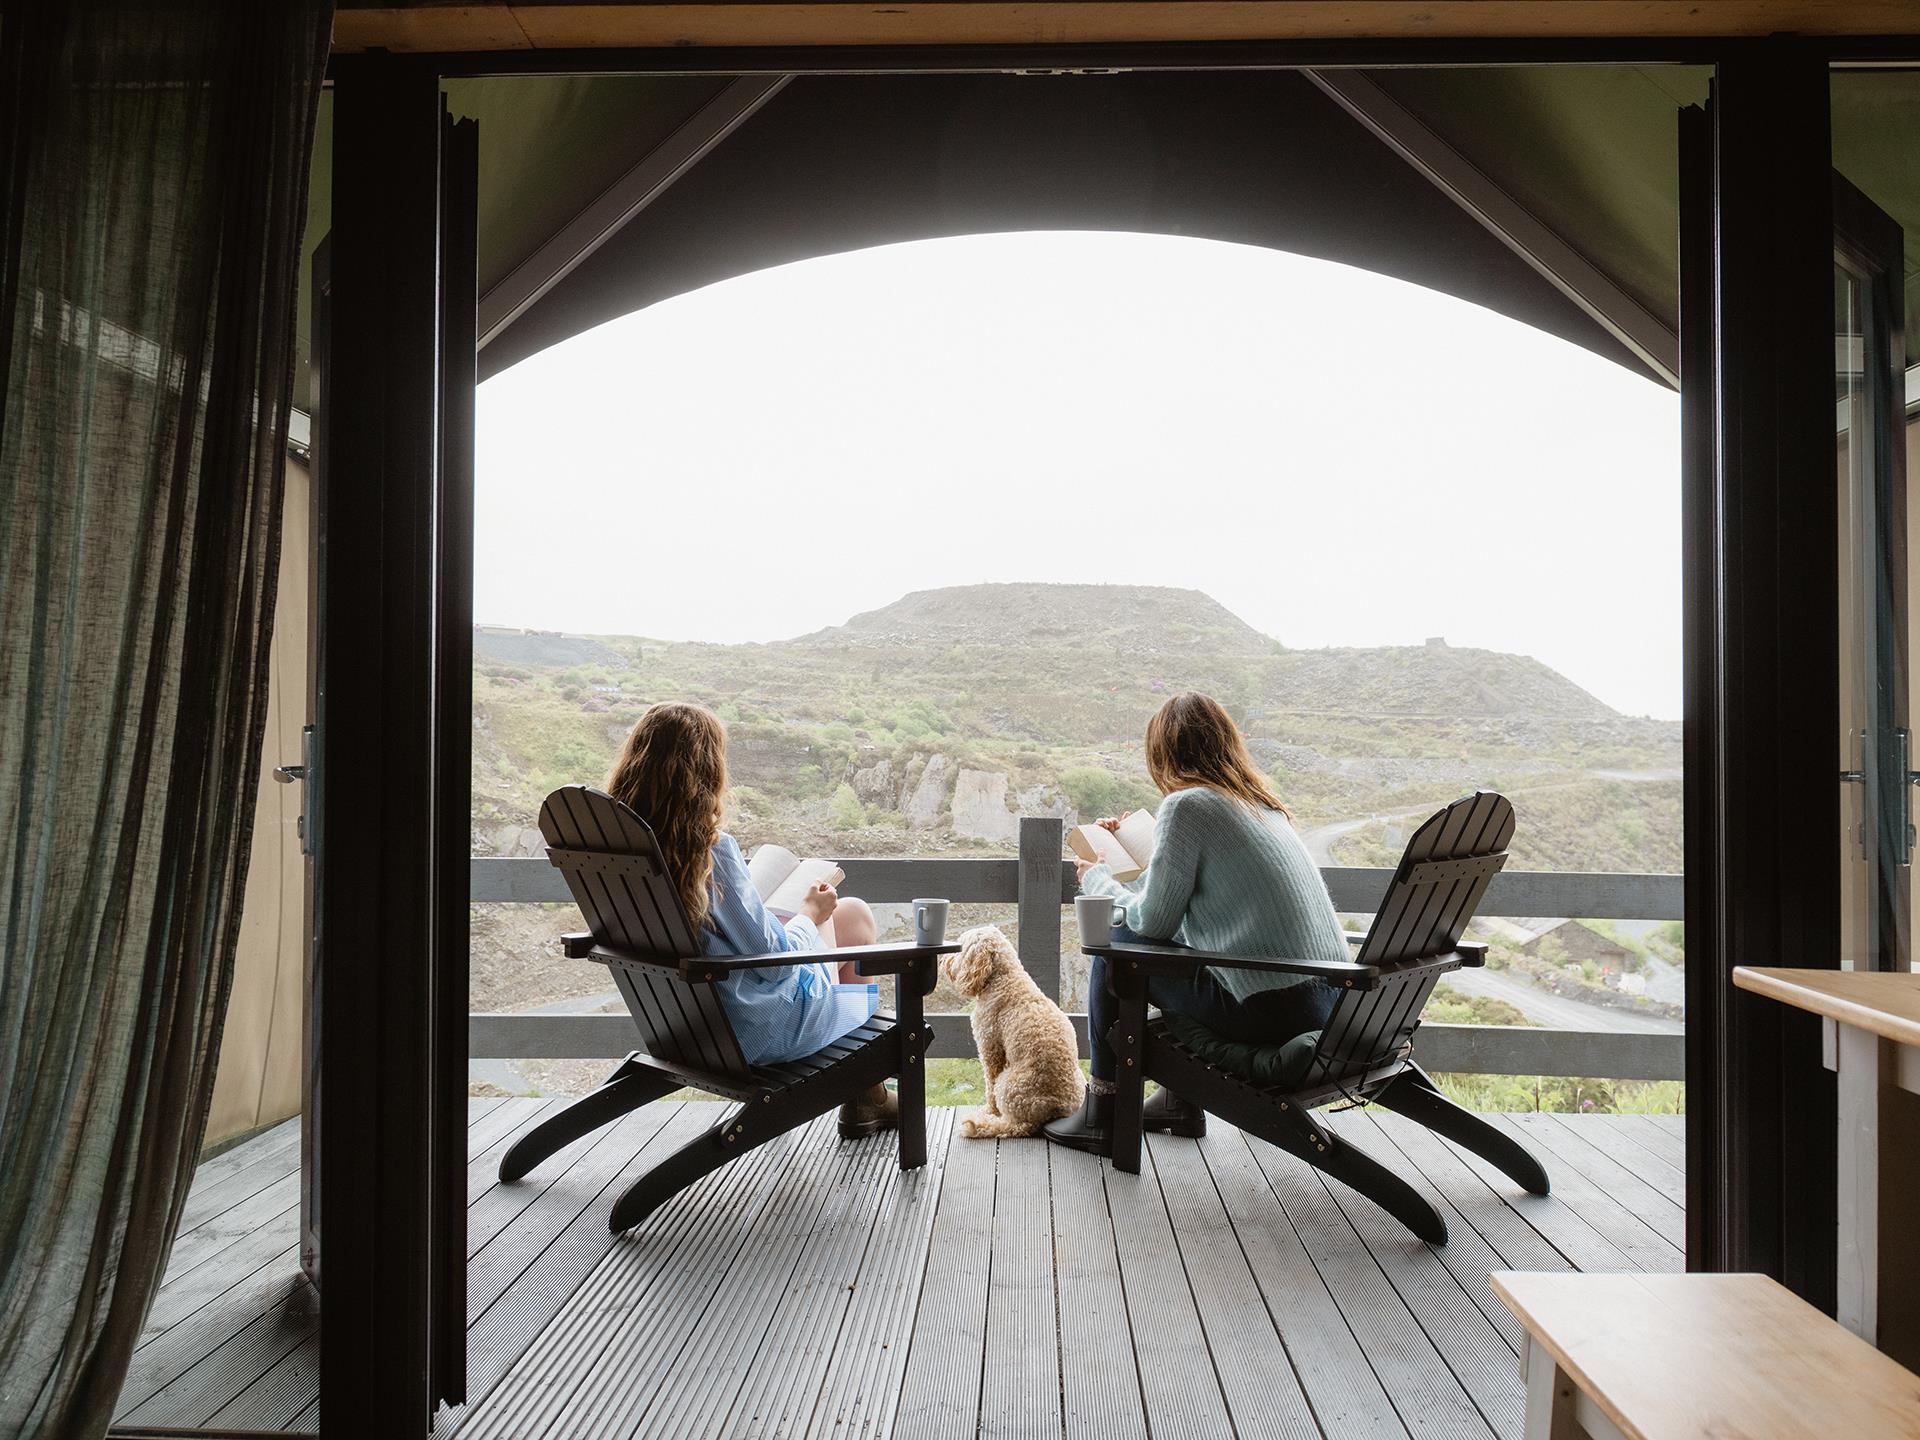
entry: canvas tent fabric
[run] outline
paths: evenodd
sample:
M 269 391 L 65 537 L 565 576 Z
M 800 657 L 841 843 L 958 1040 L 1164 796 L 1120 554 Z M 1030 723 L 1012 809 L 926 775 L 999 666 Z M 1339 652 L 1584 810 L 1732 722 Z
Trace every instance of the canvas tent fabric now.
M 1217 73 L 1203 75 L 799 77 L 482 352 L 483 376 L 574 334 L 668 296 L 772 264 L 900 240 L 1009 228 L 1145 228 L 1303 250 L 1457 294 L 1642 369 L 1612 337 L 1296 72 Z M 1677 323 L 1677 121 L 1680 108 L 1705 100 L 1708 70 L 1675 64 L 1374 71 L 1369 77 L 1669 325 Z M 497 77 L 448 81 L 449 106 L 482 122 L 479 280 L 483 293 L 719 93 L 724 77 L 599 75 Z M 329 159 L 323 113 L 307 253 L 326 231 Z M 1382 360 L 1399 359 L 1387 335 Z
M 988 75 L 799 77 L 482 352 L 483 376 L 580 331 L 668 296 L 758 269 L 821 255 L 928 237 L 1030 229 L 1132 230 L 1197 236 L 1276 248 L 1352 264 L 1460 296 L 1630 364 L 1638 363 L 1601 327 L 1297 72 L 1052 77 Z M 455 106 L 488 104 L 500 129 L 525 78 L 461 82 Z M 1672 190 L 1670 151 L 1652 156 L 1650 188 Z M 1651 103 L 1671 129 L 1676 108 L 1662 97 Z M 482 274 L 494 264 L 483 213 Z M 538 190 L 528 189 L 519 203 L 544 209 Z M 555 229 L 568 218 L 557 205 L 543 228 Z M 1399 359 L 1386 336 L 1382 362 Z
M 326 58 L 331 6 L 319 0 L 269 7 L 185 1 L 151 12 L 95 3 L 10 11 L 0 34 L 0 498 L 0 833 L 0 935 L 7 959 L 0 977 L 0 1434 L 75 1437 L 103 1434 L 163 1266 L 199 1148 L 234 957 L 266 698 L 305 165 Z

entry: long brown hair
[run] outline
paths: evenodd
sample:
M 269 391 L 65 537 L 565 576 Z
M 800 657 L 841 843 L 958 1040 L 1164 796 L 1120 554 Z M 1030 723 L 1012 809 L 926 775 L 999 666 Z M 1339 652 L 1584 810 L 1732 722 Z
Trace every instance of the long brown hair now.
M 1149 721 L 1146 734 L 1145 755 L 1150 777 L 1163 794 L 1197 786 L 1213 789 L 1254 807 L 1277 811 L 1291 820 L 1290 812 L 1255 766 L 1236 724 L 1218 702 L 1203 694 L 1188 691 L 1168 699 Z
M 727 788 L 726 733 L 720 718 L 699 705 L 670 702 L 653 705 L 636 723 L 624 741 L 605 785 L 608 793 L 637 812 L 653 829 L 688 919 L 697 933 L 708 918 L 713 865 L 712 850 L 721 830 Z

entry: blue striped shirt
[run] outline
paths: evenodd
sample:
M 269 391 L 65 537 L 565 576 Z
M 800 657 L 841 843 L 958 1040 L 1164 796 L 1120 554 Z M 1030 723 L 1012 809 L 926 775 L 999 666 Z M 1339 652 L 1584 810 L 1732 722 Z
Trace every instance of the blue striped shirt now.
M 877 985 L 840 985 L 835 963 L 803 962 L 734 972 L 714 985 L 748 1064 L 772 1064 L 813 1054 L 868 1020 L 878 1008 Z M 750 879 L 745 859 L 734 837 L 723 832 L 714 846 L 710 910 L 702 937 L 705 955 L 738 956 L 779 953 L 829 954 L 814 923 L 802 915 L 781 924 L 763 905 Z

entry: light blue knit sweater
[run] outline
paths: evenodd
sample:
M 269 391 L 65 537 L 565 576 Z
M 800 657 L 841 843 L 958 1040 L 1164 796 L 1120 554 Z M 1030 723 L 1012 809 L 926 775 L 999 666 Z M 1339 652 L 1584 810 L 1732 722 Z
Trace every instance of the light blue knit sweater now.
M 1352 958 L 1326 886 L 1307 849 L 1283 813 L 1255 809 L 1212 789 L 1195 787 L 1167 795 L 1156 817 L 1154 858 L 1144 874 L 1128 884 L 1115 880 L 1108 865 L 1091 866 L 1081 885 L 1085 894 L 1107 896 L 1124 906 L 1124 924 L 1143 937 L 1172 940 L 1192 948 L 1237 956 L 1344 961 Z M 1243 1002 L 1257 993 L 1296 985 L 1307 977 L 1214 967 L 1212 971 L 1223 987 Z

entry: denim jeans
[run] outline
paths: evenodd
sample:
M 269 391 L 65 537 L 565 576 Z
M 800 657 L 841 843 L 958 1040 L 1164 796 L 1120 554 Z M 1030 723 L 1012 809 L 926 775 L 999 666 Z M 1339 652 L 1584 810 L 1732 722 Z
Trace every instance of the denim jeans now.
M 1336 993 L 1329 987 L 1304 977 L 1299 985 L 1261 993 L 1255 1006 L 1244 1003 L 1221 985 L 1210 969 L 1202 967 L 1185 977 L 1153 975 L 1147 983 L 1148 1004 L 1188 1017 L 1227 1040 L 1253 1044 L 1278 1044 L 1322 1025 Z M 1108 985 L 1108 967 L 1103 957 L 1090 957 L 1088 985 L 1089 1055 L 1093 1078 L 1111 1083 L 1115 1076 L 1116 1059 L 1105 1038 L 1117 1016 L 1117 1001 Z M 1153 943 L 1121 926 L 1114 927 L 1113 938 L 1116 943 Z

